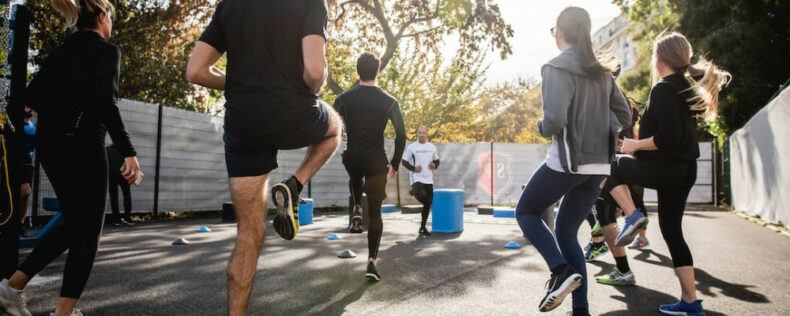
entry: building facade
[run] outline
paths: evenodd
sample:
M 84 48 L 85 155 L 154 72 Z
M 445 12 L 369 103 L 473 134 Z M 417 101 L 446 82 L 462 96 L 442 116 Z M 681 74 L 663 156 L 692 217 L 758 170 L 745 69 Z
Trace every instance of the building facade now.
M 594 33 L 592 39 L 594 47 L 602 51 L 607 51 L 617 57 L 621 65 L 621 74 L 626 73 L 635 68 L 636 64 L 637 46 L 629 33 L 630 28 L 628 20 L 626 16 L 620 15 Z

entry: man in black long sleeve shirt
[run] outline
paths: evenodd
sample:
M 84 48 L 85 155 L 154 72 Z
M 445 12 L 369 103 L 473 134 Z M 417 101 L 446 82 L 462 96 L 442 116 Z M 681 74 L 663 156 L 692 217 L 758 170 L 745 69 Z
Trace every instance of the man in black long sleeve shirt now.
M 364 54 L 357 60 L 357 70 L 360 77 L 360 84 L 338 96 L 333 106 L 343 118 L 347 139 L 347 147 L 342 156 L 343 163 L 350 177 L 349 185 L 353 203 L 351 233 L 362 233 L 361 199 L 363 190 L 367 195 L 369 219 L 368 232 L 369 259 L 366 277 L 373 281 L 380 281 L 380 276 L 376 268 L 377 255 L 383 228 L 381 216 L 381 205 L 386 196 L 385 192 L 388 169 L 390 178 L 395 177 L 405 145 L 405 129 L 398 101 L 376 85 L 376 79 L 380 65 L 379 59 L 370 54 Z M 384 145 L 384 131 L 389 120 L 393 123 L 396 132 L 395 149 L 391 160 L 387 161 Z

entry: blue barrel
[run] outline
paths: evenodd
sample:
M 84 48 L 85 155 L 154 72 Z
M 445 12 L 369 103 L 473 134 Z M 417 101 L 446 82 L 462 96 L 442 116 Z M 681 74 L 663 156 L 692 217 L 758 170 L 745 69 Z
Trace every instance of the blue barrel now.
M 438 189 L 434 191 L 432 207 L 432 231 L 439 233 L 455 233 L 463 231 L 464 190 L 456 189 Z
M 299 222 L 300 226 L 308 225 L 313 223 L 313 199 L 302 199 L 299 204 L 298 209 Z

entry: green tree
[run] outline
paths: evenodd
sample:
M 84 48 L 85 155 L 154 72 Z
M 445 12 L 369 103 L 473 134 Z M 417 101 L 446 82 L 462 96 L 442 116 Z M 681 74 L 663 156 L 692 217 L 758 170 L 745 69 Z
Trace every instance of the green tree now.
M 519 79 L 512 82 L 507 82 L 488 88 L 482 92 L 477 102 L 483 114 L 479 121 L 480 128 L 474 138 L 482 141 L 516 143 L 547 143 L 548 140 L 537 133 L 537 121 L 542 115 L 542 105 L 540 85 L 536 84 L 536 80 L 526 79 Z
M 112 2 L 116 8 L 116 14 L 113 18 L 114 32 L 111 42 L 119 46 L 122 52 L 120 91 L 122 97 L 204 112 L 209 111 L 208 105 L 218 96 L 218 92 L 210 92 L 187 83 L 183 78 L 190 51 L 194 43 L 213 11 L 216 0 L 183 0 L 176 2 L 156 0 L 120 0 Z M 31 47 L 36 53 L 32 61 L 34 65 L 40 65 L 49 51 L 62 43 L 71 31 L 66 29 L 63 21 L 52 8 L 49 0 L 28 0 L 26 3 L 33 13 L 33 26 L 31 34 Z

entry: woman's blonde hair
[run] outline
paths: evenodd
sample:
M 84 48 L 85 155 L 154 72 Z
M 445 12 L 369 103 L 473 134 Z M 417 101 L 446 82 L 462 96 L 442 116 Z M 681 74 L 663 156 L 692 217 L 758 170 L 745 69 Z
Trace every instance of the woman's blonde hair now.
M 52 7 L 65 19 L 67 27 L 75 26 L 79 29 L 92 29 L 96 27 L 96 17 L 100 14 L 113 14 L 115 9 L 113 5 L 107 0 L 51 0 Z
M 676 32 L 661 34 L 655 43 L 653 51 L 654 73 L 656 68 L 655 62 L 660 61 L 675 71 L 689 75 L 694 81 L 692 88 L 696 95 L 689 101 L 695 102 L 691 107 L 691 111 L 705 112 L 708 119 L 716 116 L 719 96 L 720 91 L 729 83 L 732 77 L 730 73 L 720 68 L 710 61 L 701 56 L 696 64 L 691 64 L 693 53 L 692 46 L 685 36 Z

